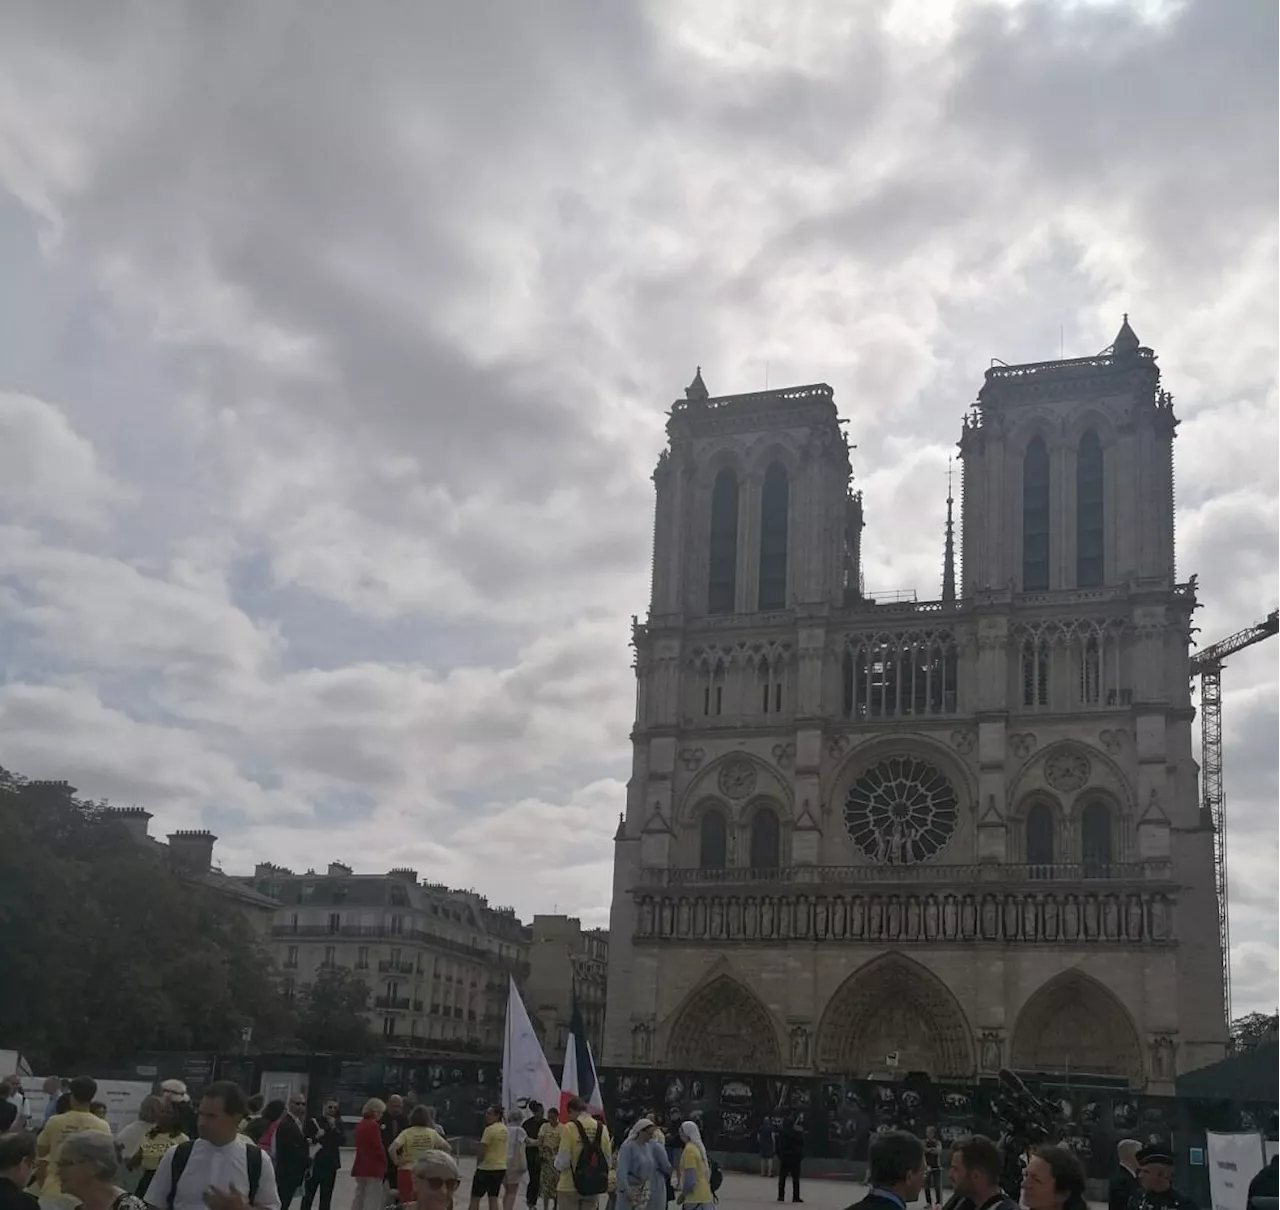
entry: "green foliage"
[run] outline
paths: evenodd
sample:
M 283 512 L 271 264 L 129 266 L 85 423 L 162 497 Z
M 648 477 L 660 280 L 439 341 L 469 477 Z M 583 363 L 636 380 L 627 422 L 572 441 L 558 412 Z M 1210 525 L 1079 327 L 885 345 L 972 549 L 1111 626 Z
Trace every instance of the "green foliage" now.
M 101 805 L 78 800 L 57 787 L 29 783 L 0 769 L 0 965 L 7 993 L 0 997 L 0 1038 L 61 1068 L 69 1063 L 112 1062 L 143 1050 L 222 1049 L 238 1046 L 241 1028 L 252 1022 L 256 1043 L 293 1035 L 289 1009 L 280 994 L 268 958 L 245 919 L 214 890 L 171 869 L 159 848 L 141 844 Z
M 1233 1020 L 1230 1031 L 1232 1052 L 1239 1054 L 1248 1054 L 1263 1042 L 1276 1040 L 1279 1015 L 1275 1012 L 1269 1014 L 1254 1012 Z
M 303 988 L 299 993 L 297 1027 L 298 1039 L 307 1052 L 330 1052 L 357 1053 L 370 1050 L 376 1041 L 363 1014 L 368 1007 L 369 987 L 356 975 L 347 968 L 322 969 L 315 982 Z

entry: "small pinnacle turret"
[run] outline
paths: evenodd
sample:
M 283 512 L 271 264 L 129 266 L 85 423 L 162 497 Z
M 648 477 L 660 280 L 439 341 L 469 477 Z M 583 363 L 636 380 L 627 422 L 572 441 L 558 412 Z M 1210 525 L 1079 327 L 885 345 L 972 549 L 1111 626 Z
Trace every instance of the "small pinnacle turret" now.
M 952 466 L 949 458 L 948 469 L 948 489 L 945 534 L 942 600 L 945 605 L 954 605 L 956 600 L 953 511 L 952 474 Z
M 1140 343 L 1129 323 L 1128 314 L 1124 312 L 1122 325 L 1113 343 L 1112 350 L 1115 355 L 1138 351 Z
M 690 400 L 704 400 L 709 398 L 709 392 L 702 378 L 700 365 L 696 369 L 694 378 L 685 390 L 686 398 Z

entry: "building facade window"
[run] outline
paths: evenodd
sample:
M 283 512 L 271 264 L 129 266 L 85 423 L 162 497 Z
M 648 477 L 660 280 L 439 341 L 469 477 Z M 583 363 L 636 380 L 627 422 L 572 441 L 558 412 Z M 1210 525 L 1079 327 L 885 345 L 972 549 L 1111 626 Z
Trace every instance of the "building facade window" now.
M 708 612 L 712 614 L 725 614 L 734 612 L 736 599 L 736 574 L 739 488 L 737 475 L 732 468 L 725 467 L 716 475 L 712 495 L 709 542 L 709 569 Z
M 775 869 L 780 866 L 780 826 L 777 814 L 768 807 L 757 810 L 752 820 L 750 834 L 750 868 L 760 870 Z
M 1023 461 L 1023 544 L 1022 583 L 1023 591 L 1043 591 L 1049 589 L 1050 545 L 1050 463 L 1048 450 L 1042 438 L 1037 436 L 1028 444 Z
M 358 947 L 356 966 L 357 969 L 367 969 L 369 965 L 369 948 L 365 946 Z
M 1048 868 L 1053 866 L 1055 858 L 1055 824 L 1052 810 L 1046 803 L 1036 802 L 1028 811 L 1025 824 L 1025 858 L 1027 863 L 1033 867 L 1032 877 L 1048 877 Z
M 1113 861 L 1112 828 L 1112 812 L 1105 802 L 1094 800 L 1086 804 L 1081 814 L 1080 832 L 1081 836 L 1081 860 L 1085 877 L 1102 877 L 1106 875 Z
M 721 870 L 727 867 L 727 826 L 725 817 L 719 810 L 709 810 L 703 815 L 700 826 L 700 868 L 704 870 Z
M 772 463 L 768 469 L 764 478 L 761 501 L 761 516 L 758 608 L 762 611 L 786 608 L 789 487 L 786 471 L 779 463 Z
M 1081 705 L 1098 705 L 1101 699 L 1101 654 L 1097 637 L 1090 636 L 1079 650 L 1079 692 Z
M 1077 453 L 1077 586 L 1082 587 L 1098 586 L 1104 584 L 1104 458 L 1101 443 L 1095 431 L 1091 429 L 1082 434 Z
M 1049 699 L 1049 654 L 1046 646 L 1041 643 L 1029 640 L 1023 645 L 1021 657 L 1022 698 L 1023 706 L 1032 708 L 1047 706 Z
M 298 947 L 292 945 L 287 948 L 286 960 L 285 963 L 286 968 L 292 969 L 298 967 Z
M 330 969 L 336 965 L 336 947 L 327 945 L 324 949 L 323 966 Z

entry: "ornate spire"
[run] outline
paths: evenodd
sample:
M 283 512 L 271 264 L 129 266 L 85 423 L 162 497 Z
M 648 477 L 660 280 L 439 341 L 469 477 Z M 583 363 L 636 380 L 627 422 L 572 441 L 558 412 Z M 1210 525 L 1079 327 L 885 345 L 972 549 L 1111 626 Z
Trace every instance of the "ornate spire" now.
M 942 594 L 942 602 L 946 605 L 955 605 L 956 599 L 953 518 L 952 471 L 951 459 L 948 461 L 948 483 L 947 512 L 945 533 L 944 564 Z
M 1135 352 L 1140 348 L 1140 343 L 1136 335 L 1130 326 L 1127 313 L 1124 313 L 1122 325 L 1113 343 L 1113 353 L 1117 355 L 1125 353 Z
M 697 366 L 694 378 L 685 391 L 686 398 L 690 400 L 704 400 L 710 397 L 701 375 L 701 367 Z

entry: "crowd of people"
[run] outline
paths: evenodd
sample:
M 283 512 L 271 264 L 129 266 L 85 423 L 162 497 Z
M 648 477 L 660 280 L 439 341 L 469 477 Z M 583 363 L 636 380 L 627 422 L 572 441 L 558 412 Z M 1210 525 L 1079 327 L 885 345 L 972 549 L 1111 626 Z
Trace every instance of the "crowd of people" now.
M 265 1103 L 228 1082 L 211 1084 L 194 1107 L 181 1081 L 167 1081 L 140 1104 L 137 1119 L 112 1134 L 93 1078 L 46 1081 L 49 1105 L 37 1121 L 19 1087 L 0 1081 L 0 1210 L 38 1210 L 37 1195 L 94 1210 L 289 1210 L 300 1193 L 303 1210 L 330 1210 L 344 1148 L 354 1147 L 352 1210 L 449 1210 L 461 1182 L 458 1162 L 430 1107 L 399 1096 L 369 1099 L 350 1136 L 333 1098 L 312 1118 L 304 1093 Z M 663 1210 L 674 1200 L 686 1210 L 712 1210 L 722 1176 L 692 1120 L 664 1134 L 655 1111 L 635 1120 L 616 1150 L 604 1120 L 574 1097 L 564 1118 L 534 1102 L 524 1111 L 486 1110 L 467 1210 L 513 1210 L 523 1184 L 527 1210 L 597 1210 L 603 1197 L 606 1210 Z M 1010 1178 L 1002 1148 L 990 1139 L 973 1135 L 949 1147 L 950 1210 L 1086 1210 L 1084 1170 L 1072 1150 L 1057 1145 L 1030 1149 L 1022 1158 L 1020 1187 L 1001 1187 Z M 920 1198 L 942 1210 L 943 1143 L 931 1127 L 923 1140 L 900 1130 L 874 1136 L 869 1147 L 869 1194 L 849 1210 L 903 1210 Z M 1108 1210 L 1197 1210 L 1173 1185 L 1174 1159 L 1168 1149 L 1127 1140 L 1118 1147 L 1119 1166 L 1109 1188 Z M 763 1174 L 778 1181 L 778 1199 L 799 1202 L 804 1137 L 793 1123 L 762 1127 L 758 1140 Z M 1275 1178 L 1275 1164 L 1258 1176 Z

